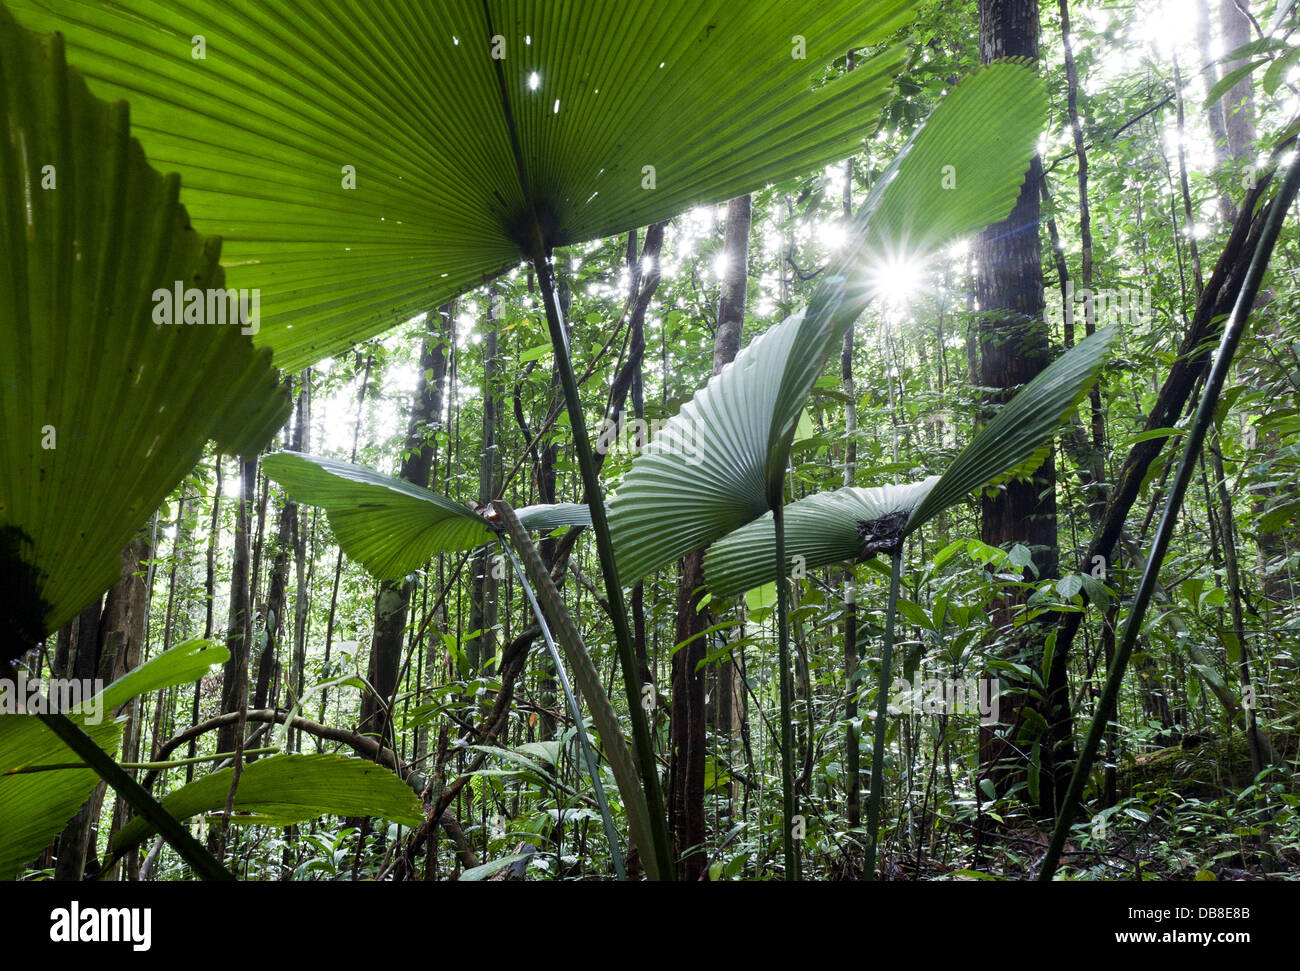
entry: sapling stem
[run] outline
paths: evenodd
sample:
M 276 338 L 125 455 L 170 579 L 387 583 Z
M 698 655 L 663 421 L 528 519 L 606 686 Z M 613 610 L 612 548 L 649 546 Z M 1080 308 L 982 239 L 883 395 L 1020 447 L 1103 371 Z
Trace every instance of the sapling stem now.
M 885 621 L 885 630 L 878 677 L 876 713 L 873 726 L 872 770 L 867 823 L 869 844 L 867 849 L 864 879 L 874 881 L 878 847 L 880 811 L 884 781 L 884 755 L 887 725 L 889 688 L 891 683 L 892 655 L 902 562 L 901 540 L 900 548 L 891 554 L 890 582 Z
M 776 578 L 777 592 L 778 655 L 780 671 L 779 684 L 781 720 L 782 791 L 783 797 L 783 851 L 787 880 L 796 881 L 800 879 L 800 860 L 793 837 L 793 828 L 796 811 L 793 783 L 793 721 L 791 707 L 791 677 L 790 664 L 788 606 L 789 591 L 785 546 L 783 506 L 779 501 L 773 508 L 778 574 Z
M 623 856 L 613 824 L 597 762 L 586 735 L 585 725 L 556 644 L 542 610 L 518 560 L 508 543 L 503 542 L 502 546 L 510 560 L 539 625 L 575 725 L 575 737 L 593 785 L 595 799 L 602 817 L 602 822 L 615 872 L 620 881 L 627 880 Z

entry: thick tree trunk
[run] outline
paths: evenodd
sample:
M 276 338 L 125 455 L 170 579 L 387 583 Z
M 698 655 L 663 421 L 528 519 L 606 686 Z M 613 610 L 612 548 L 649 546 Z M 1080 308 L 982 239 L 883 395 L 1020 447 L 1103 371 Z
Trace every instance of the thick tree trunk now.
M 1010 217 L 980 234 L 976 242 L 974 294 L 979 314 L 980 385 L 1008 390 L 991 396 L 990 403 L 1001 404 L 1048 365 L 1050 358 L 1049 332 L 1043 317 L 1044 304 L 1039 231 L 1039 201 L 1040 161 L 1035 157 Z M 1054 458 L 1051 454 L 1029 479 L 1009 482 L 992 498 L 981 498 L 982 541 L 1003 548 L 1022 543 L 1031 550 L 1039 578 L 1055 576 L 1058 568 Z M 1038 57 L 1039 12 L 1036 0 L 983 0 L 979 4 L 981 61 L 986 63 L 1002 57 Z M 1024 773 L 1032 746 L 1021 739 L 1021 713 L 1030 702 L 1025 686 L 1004 684 L 1000 710 L 1012 716 L 1005 732 L 981 729 L 980 759 L 982 776 L 991 778 L 1000 793 Z M 1037 667 L 1036 659 L 1041 653 L 1041 635 L 1022 629 L 1013 632 L 1011 618 L 1020 598 L 1011 594 L 995 605 L 991 620 L 999 639 L 994 648 L 1002 655 Z M 1050 813 L 1055 803 L 1050 784 L 1040 787 L 1039 808 Z M 1048 769 L 1051 744 L 1042 746 L 1043 769 Z M 1052 774 L 1044 770 L 1039 779 L 1048 780 Z
M 142 533 L 122 550 L 120 578 L 107 594 L 101 613 L 98 601 L 83 611 L 76 621 L 68 668 L 55 674 L 63 678 L 99 679 L 106 685 L 140 664 L 146 621 L 148 592 L 145 575 L 152 552 L 148 535 Z M 54 878 L 61 880 L 80 880 L 86 871 L 98 872 L 95 849 L 102 804 L 106 793 L 106 783 L 100 782 L 59 838 Z M 128 719 L 123 738 L 123 751 L 130 754 L 133 744 L 132 736 L 138 734 L 137 700 L 133 699 L 121 711 Z

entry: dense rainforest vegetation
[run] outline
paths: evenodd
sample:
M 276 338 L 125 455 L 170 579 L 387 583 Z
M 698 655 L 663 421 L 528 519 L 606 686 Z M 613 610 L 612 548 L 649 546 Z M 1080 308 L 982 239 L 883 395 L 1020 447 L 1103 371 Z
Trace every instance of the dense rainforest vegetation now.
M 0 0 L 0 686 L 0 878 L 26 881 L 863 880 L 1276 880 L 1300 876 L 1300 562 L 1299 13 L 1293 0 L 663 0 L 203 0 Z

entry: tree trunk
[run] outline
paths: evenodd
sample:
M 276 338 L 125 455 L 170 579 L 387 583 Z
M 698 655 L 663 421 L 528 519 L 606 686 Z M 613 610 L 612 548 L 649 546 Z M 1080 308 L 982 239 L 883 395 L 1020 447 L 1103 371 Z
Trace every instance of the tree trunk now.
M 427 313 L 420 357 L 420 370 L 410 414 L 400 475 L 402 480 L 424 488 L 428 487 L 436 450 L 436 436 L 442 409 L 442 381 L 446 372 L 446 323 L 452 312 L 451 305 Z M 362 733 L 386 733 L 387 709 L 396 692 L 412 583 L 405 579 L 380 582 L 375 605 L 375 622 L 367 677 L 379 698 L 368 692 L 363 693 L 358 730 Z
M 148 535 L 141 533 L 122 550 L 120 578 L 107 594 L 101 613 L 99 600 L 84 610 L 75 621 L 67 668 L 55 674 L 62 678 L 99 679 L 106 685 L 140 664 L 146 620 L 148 590 L 144 576 L 152 553 Z M 95 850 L 101 809 L 106 792 L 106 783 L 101 781 L 59 837 L 55 870 L 55 880 L 81 880 L 88 867 L 93 874 L 98 872 Z M 123 736 L 123 751 L 129 754 L 134 733 L 138 732 L 135 715 L 138 699 L 133 699 L 121 710 L 127 717 L 127 728 Z M 105 712 L 105 718 L 112 717 L 113 713 Z
M 251 630 L 250 591 L 250 537 L 257 463 L 255 458 L 241 461 L 242 486 L 239 498 L 232 565 L 226 642 L 230 656 L 224 668 L 221 702 L 223 712 L 238 712 L 247 709 Z M 234 751 L 240 746 L 242 726 L 236 723 L 220 729 L 217 738 L 217 750 L 223 752 Z
M 493 500 L 498 476 L 498 404 L 501 392 L 499 371 L 497 321 L 497 293 L 490 287 L 483 343 L 483 362 L 484 384 L 482 401 L 481 450 L 479 469 L 478 503 L 485 507 Z M 469 640 L 467 647 L 471 671 L 477 673 L 486 671 L 496 655 L 495 627 L 497 620 L 497 589 L 500 576 L 493 547 L 485 546 L 476 553 L 472 562 L 471 629 L 479 632 Z
M 1051 354 L 1045 320 L 1039 231 L 1039 201 L 1040 161 L 1034 158 L 1010 218 L 982 232 L 976 240 L 974 294 L 979 314 L 980 385 L 1008 390 L 990 396 L 990 403 L 1003 403 L 1048 365 Z M 1021 543 L 1031 550 L 1039 579 L 1057 575 L 1057 546 L 1054 456 L 1052 452 L 1028 480 L 1009 481 L 993 498 L 981 498 L 981 535 L 984 542 L 1002 548 Z M 981 62 L 1007 57 L 1038 58 L 1039 11 L 1035 0 L 979 0 Z M 1015 780 L 1024 776 L 1032 744 L 1021 739 L 1020 715 L 1013 714 L 1004 735 L 982 727 L 980 750 L 981 775 L 992 779 L 999 792 L 1006 791 Z M 1020 597 L 1012 593 L 994 605 L 991 621 L 1000 638 L 995 648 L 1002 655 L 1037 668 L 1042 641 L 1030 630 L 1013 631 L 1011 617 Z M 1000 711 L 1018 713 L 1030 702 L 1025 685 L 1005 688 Z M 1039 808 L 1049 814 L 1055 805 L 1051 784 L 1040 786 Z M 1048 769 L 1051 744 L 1042 747 L 1043 769 Z M 1062 704 L 1069 694 L 1063 691 L 1051 695 Z M 1050 780 L 1052 772 L 1042 771 L 1039 780 Z
M 668 802 L 670 830 L 678 850 L 680 878 L 694 882 L 707 875 L 708 860 L 705 848 L 704 778 L 707 741 L 707 713 L 705 699 L 705 673 L 698 668 L 708 651 L 707 637 L 697 636 L 709 626 L 708 612 L 697 609 L 703 596 L 703 550 L 685 556 L 677 591 L 676 643 L 691 639 L 690 643 L 674 652 L 671 663 L 672 697 L 670 724 L 670 776 Z M 748 244 L 751 220 L 750 197 L 745 195 L 729 202 L 724 245 L 725 270 L 718 310 L 712 373 L 717 373 L 736 356 L 740 344 L 748 276 Z

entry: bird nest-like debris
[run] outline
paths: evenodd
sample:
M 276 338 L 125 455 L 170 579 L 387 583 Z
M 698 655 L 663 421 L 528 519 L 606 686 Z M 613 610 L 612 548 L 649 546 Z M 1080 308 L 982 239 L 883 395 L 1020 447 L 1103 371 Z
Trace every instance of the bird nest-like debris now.
M 867 521 L 859 520 L 857 524 L 857 530 L 863 542 L 863 557 L 869 557 L 879 553 L 894 555 L 902 549 L 902 533 L 910 514 L 905 510 L 900 510 L 876 519 Z

